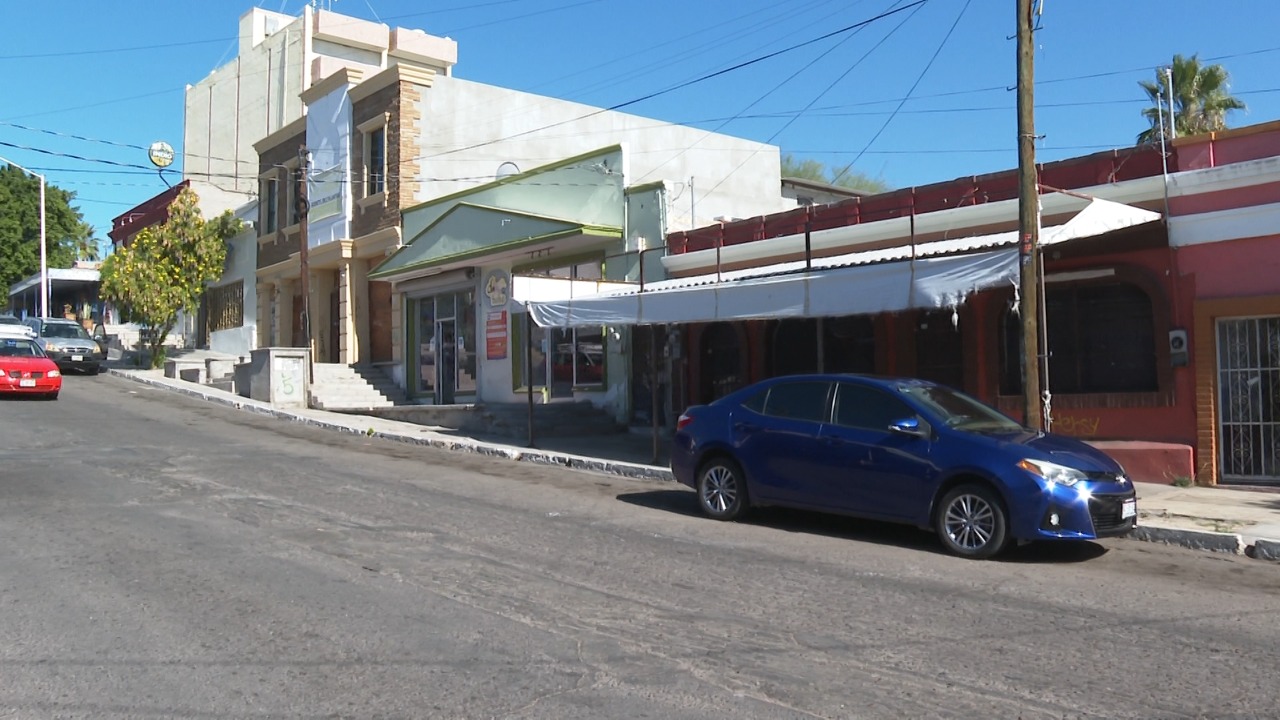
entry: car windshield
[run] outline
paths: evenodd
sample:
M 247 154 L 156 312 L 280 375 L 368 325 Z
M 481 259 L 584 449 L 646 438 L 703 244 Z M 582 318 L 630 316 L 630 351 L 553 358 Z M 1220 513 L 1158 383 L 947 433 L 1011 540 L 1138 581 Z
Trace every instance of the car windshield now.
M 12 316 L 0 316 L 0 324 L 21 325 L 23 324 L 21 320 L 16 317 Z
M 43 353 L 35 342 L 27 339 L 13 338 L 0 338 L 0 357 L 42 357 Z
M 1023 427 L 1015 421 L 983 403 L 969 396 L 944 386 L 920 383 L 899 385 L 899 391 L 917 401 L 933 412 L 948 427 L 975 432 L 1017 432 Z
M 44 325 L 43 337 L 60 338 L 90 339 L 88 334 L 81 326 L 73 324 L 50 324 Z

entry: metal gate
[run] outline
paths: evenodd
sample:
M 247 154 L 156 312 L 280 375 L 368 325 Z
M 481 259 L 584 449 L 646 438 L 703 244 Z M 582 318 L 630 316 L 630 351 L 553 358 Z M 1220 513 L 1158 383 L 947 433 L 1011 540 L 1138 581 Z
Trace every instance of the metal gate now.
M 1224 482 L 1280 483 L 1280 317 L 1226 319 L 1218 321 L 1217 332 L 1219 403 L 1220 476 Z

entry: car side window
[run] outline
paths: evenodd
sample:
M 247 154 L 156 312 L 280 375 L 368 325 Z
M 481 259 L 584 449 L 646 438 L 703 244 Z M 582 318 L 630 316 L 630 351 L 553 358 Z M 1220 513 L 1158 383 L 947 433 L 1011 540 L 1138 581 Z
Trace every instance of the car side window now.
M 799 381 L 775 385 L 769 390 L 763 411 L 766 415 L 783 418 L 823 422 L 828 421 L 828 400 L 832 383 L 818 381 Z
M 763 413 L 765 404 L 768 396 L 769 391 L 765 390 L 757 393 L 742 403 L 742 406 L 756 413 Z
M 906 418 L 915 417 L 916 413 L 906 404 L 887 393 L 874 388 L 853 383 L 839 383 L 835 403 L 834 423 L 842 426 L 883 431 L 887 432 L 891 423 Z

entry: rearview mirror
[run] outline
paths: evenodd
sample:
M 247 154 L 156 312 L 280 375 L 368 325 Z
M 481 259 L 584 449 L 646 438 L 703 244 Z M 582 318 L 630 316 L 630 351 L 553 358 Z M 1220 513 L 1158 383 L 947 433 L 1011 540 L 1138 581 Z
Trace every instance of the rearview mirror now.
M 923 426 L 918 418 L 912 417 L 898 420 L 890 423 L 889 428 L 891 432 L 918 437 L 926 437 L 930 434 L 927 426 Z

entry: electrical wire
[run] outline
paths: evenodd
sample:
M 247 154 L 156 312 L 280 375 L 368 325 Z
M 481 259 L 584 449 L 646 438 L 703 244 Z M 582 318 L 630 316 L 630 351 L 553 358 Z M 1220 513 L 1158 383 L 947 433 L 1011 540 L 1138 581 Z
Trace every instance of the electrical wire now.
M 834 185 L 848 172 L 875 142 L 894 119 L 928 72 L 945 46 L 968 9 L 972 0 L 966 0 L 964 5 L 934 52 L 906 94 L 894 109 L 893 113 L 889 116 L 864 147 L 863 152 L 859 154 L 839 172 L 832 176 L 829 182 Z

